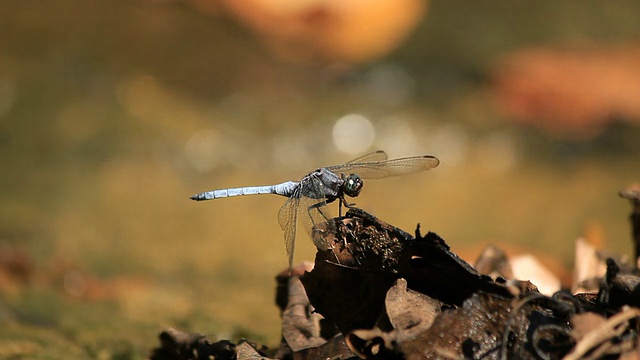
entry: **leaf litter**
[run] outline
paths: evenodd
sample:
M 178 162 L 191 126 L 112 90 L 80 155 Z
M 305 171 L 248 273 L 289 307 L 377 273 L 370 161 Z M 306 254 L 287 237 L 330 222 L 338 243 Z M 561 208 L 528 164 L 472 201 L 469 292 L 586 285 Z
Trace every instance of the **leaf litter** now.
M 245 339 L 235 344 L 227 340 L 213 341 L 204 335 L 187 333 L 171 328 L 160 333 L 160 346 L 152 350 L 151 359 L 291 359 L 300 360 L 323 359 L 581 359 L 639 359 L 640 353 L 638 332 L 640 324 L 640 280 L 637 267 L 637 257 L 640 252 L 640 187 L 633 186 L 619 194 L 631 202 L 633 209 L 631 216 L 632 235 L 636 249 L 636 259 L 631 263 L 624 258 L 601 251 L 579 239 L 576 244 L 576 268 L 571 288 L 548 294 L 541 293 L 536 285 L 524 279 L 514 278 L 518 265 L 496 246 L 486 247 L 472 267 L 453 252 L 441 237 L 431 231 L 423 236 L 418 225 L 414 236 L 356 208 L 350 209 L 343 217 L 331 219 L 331 226 L 319 224 L 311 235 L 333 244 L 332 248 L 317 252 L 314 264 L 304 263 L 277 275 L 276 302 L 281 312 L 282 340 L 278 348 L 271 350 Z M 527 262 L 530 271 L 543 271 L 538 262 Z

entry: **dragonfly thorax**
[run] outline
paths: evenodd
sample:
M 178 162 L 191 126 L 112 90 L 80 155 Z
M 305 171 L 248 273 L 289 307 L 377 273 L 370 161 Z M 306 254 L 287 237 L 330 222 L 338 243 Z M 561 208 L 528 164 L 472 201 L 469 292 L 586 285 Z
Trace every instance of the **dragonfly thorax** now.
M 357 197 L 359 194 L 363 186 L 363 180 L 356 174 L 351 174 L 342 180 L 345 182 L 342 184 L 342 192 L 346 195 L 350 197 Z

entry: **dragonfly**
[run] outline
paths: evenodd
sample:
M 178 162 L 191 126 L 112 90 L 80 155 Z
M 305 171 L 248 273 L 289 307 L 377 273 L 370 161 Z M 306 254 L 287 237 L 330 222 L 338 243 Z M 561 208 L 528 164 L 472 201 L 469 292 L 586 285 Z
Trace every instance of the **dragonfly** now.
M 244 195 L 275 194 L 289 198 L 278 212 L 278 222 L 284 233 L 284 238 L 290 270 L 292 266 L 296 234 L 296 226 L 299 218 L 303 222 L 305 230 L 311 235 L 313 228 L 318 224 L 327 222 L 331 217 L 327 204 L 339 200 L 339 216 L 342 216 L 342 206 L 349 208 L 355 205 L 346 201 L 345 196 L 356 198 L 360 193 L 364 184 L 363 179 L 381 179 L 394 176 L 407 175 L 431 169 L 438 166 L 440 162 L 435 156 L 428 155 L 405 157 L 388 160 L 388 155 L 384 151 L 379 150 L 360 157 L 343 164 L 319 168 L 306 175 L 299 181 L 288 181 L 274 185 L 231 188 L 207 191 L 193 195 L 190 199 L 198 201 L 231 197 Z M 317 237 L 312 237 L 317 248 L 322 251 L 331 249 L 332 245 L 323 242 Z

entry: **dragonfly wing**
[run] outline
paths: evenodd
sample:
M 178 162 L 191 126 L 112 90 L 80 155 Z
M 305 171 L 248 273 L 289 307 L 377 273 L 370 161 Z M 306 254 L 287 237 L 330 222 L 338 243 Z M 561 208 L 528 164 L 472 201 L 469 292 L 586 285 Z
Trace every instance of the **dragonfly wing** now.
M 436 157 L 428 155 L 420 156 L 407 157 L 389 160 L 351 163 L 329 167 L 327 169 L 337 174 L 349 174 L 354 173 L 365 179 L 380 179 L 395 176 L 405 175 L 428 170 L 439 165 L 439 161 Z
M 280 209 L 278 215 L 278 219 L 280 226 L 284 233 L 284 238 L 288 259 L 289 269 L 293 268 L 292 267 L 296 233 L 296 223 L 298 214 L 299 200 L 295 195 L 291 196 Z
M 324 231 L 330 231 L 335 227 L 332 221 L 332 217 L 328 208 L 325 196 L 301 196 L 298 211 L 304 227 L 307 232 L 312 238 L 316 247 L 320 250 L 327 250 L 331 248 L 331 244 L 327 243 L 319 236 L 312 236 L 313 228 L 320 224 L 324 224 L 323 227 Z M 324 194 L 321 181 L 316 178 L 311 178 L 304 181 L 301 185 L 307 187 L 304 191 L 301 191 L 302 194 Z
M 366 162 L 383 161 L 388 159 L 387 153 L 382 150 L 379 150 L 362 156 L 348 162 L 345 164 L 361 163 Z

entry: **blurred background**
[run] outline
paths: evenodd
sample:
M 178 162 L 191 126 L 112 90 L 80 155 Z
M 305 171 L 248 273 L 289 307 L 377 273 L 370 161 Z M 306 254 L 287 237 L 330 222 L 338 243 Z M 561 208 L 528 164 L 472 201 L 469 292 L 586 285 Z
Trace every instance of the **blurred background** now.
M 423 230 L 439 233 L 453 249 L 473 261 L 484 244 L 492 242 L 534 251 L 568 270 L 573 264 L 574 239 L 584 235 L 619 253 L 630 254 L 629 205 L 616 194 L 640 178 L 640 4 L 634 1 L 538 1 L 534 3 L 403 0 L 211 0 L 57 1 L 53 4 L 29 0 L 0 4 L 0 314 L 0 357 L 143 358 L 156 343 L 158 331 L 169 326 L 231 340 L 246 336 L 274 347 L 279 341 L 279 316 L 274 303 L 275 275 L 288 265 L 277 214 L 285 199 L 275 196 L 234 198 L 198 203 L 188 200 L 193 193 L 219 188 L 268 184 L 297 179 L 317 167 L 341 163 L 380 148 L 392 157 L 431 154 L 441 159 L 440 167 L 418 175 L 366 182 L 357 206 L 411 233 L 419 222 Z M 314 259 L 314 247 L 302 230 L 298 237 L 294 262 Z

